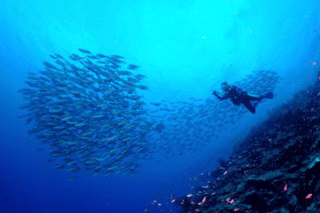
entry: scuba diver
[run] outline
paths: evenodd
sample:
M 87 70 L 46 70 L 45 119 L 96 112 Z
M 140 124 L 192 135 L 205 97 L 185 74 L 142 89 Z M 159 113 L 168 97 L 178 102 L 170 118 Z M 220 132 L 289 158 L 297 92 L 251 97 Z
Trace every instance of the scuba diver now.
M 266 98 L 269 99 L 273 99 L 273 93 L 271 92 L 265 94 L 260 96 L 250 95 L 246 92 L 242 90 L 238 87 L 233 85 L 229 85 L 227 82 L 223 82 L 222 84 L 221 82 L 221 86 L 223 93 L 222 95 L 216 91 L 213 91 L 212 94 L 216 96 L 219 100 L 224 100 L 230 98 L 234 105 L 239 105 L 242 103 L 251 113 L 255 113 L 255 109 L 259 102 Z M 251 101 L 255 101 L 253 105 Z

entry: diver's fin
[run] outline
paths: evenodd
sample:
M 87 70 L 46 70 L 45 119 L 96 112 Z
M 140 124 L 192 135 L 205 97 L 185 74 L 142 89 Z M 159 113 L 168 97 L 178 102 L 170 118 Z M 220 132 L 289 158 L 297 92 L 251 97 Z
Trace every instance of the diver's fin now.
M 264 93 L 263 98 L 272 99 L 273 99 L 274 95 L 273 96 L 273 92 L 270 92 L 265 94 Z

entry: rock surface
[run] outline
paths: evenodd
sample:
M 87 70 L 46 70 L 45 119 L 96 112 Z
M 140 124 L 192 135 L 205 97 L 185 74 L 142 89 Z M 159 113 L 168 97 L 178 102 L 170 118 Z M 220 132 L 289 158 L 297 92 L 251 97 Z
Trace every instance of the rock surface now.
M 194 196 L 190 197 L 185 196 L 177 200 L 176 204 L 182 207 L 181 212 L 198 212 L 211 213 L 244 212 L 249 213 L 253 212 L 270 213 L 288 212 L 293 213 L 297 212 L 301 213 L 320 212 L 320 199 L 319 195 L 320 183 L 319 179 L 320 175 L 320 97 L 320 83 L 319 81 L 306 90 L 298 93 L 292 100 L 270 113 L 270 118 L 259 126 L 253 129 L 244 141 L 236 147 L 232 156 L 225 161 L 221 160 L 219 168 L 211 173 L 212 180 L 208 183 L 208 188 L 199 188 Z

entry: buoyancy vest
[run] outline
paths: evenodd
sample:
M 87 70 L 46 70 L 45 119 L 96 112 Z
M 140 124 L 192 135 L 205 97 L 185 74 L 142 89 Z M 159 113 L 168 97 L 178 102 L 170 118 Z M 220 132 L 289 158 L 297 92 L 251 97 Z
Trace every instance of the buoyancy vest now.
M 229 89 L 227 96 L 228 94 L 228 98 L 230 98 L 230 100 L 234 103 L 232 104 L 238 105 L 242 102 L 247 95 L 247 92 L 241 90 L 239 87 L 235 86 L 231 86 L 230 91 Z

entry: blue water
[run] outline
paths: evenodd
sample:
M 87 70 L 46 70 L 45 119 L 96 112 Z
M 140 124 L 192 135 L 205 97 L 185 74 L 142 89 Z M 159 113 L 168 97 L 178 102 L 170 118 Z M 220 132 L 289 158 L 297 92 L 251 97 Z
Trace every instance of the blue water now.
M 315 81 L 318 66 L 320 56 L 319 49 L 320 29 L 319 4 L 317 0 L 300 1 L 296 0 L 289 1 L 263 0 L 254 2 L 246 0 L 185 0 L 159 1 L 128 0 L 116 1 L 89 0 L 70 1 L 52 0 L 42 1 L 38 0 L 28 1 L 22 0 L 8 1 L 0 0 L 0 138 L 0 212 L 124 212 L 128 213 L 143 212 L 144 209 L 167 212 L 176 210 L 175 206 L 170 204 L 170 196 L 178 196 L 191 192 L 190 178 L 210 171 L 216 166 L 216 159 L 229 155 L 236 140 L 245 136 L 249 129 L 267 117 L 267 111 L 285 102 L 295 93 Z M 94 177 L 90 173 L 82 172 L 78 180 L 67 182 L 68 171 L 53 170 L 46 162 L 47 154 L 35 151 L 42 144 L 27 133 L 28 128 L 18 116 L 22 113 L 17 107 L 22 104 L 22 96 L 17 91 L 25 86 L 24 82 L 28 71 L 36 72 L 43 68 L 42 62 L 49 59 L 49 54 L 56 53 L 67 55 L 74 53 L 79 47 L 98 53 L 123 55 L 127 61 L 141 66 L 140 72 L 147 76 L 145 83 L 151 89 L 143 93 L 145 102 L 162 101 L 173 102 L 187 100 L 191 97 L 203 99 L 212 98 L 211 91 L 220 89 L 220 83 L 224 81 L 237 82 L 255 70 L 275 70 L 282 80 L 277 87 L 274 100 L 262 104 L 255 115 L 248 113 L 235 123 L 220 132 L 219 137 L 194 150 L 188 150 L 185 155 L 178 155 L 168 159 L 161 159 L 161 154 L 156 160 L 145 163 L 138 174 L 134 176 L 114 175 L 108 178 Z M 161 208 L 151 204 L 154 199 L 164 204 Z M 172 142 L 173 147 L 180 146 Z

